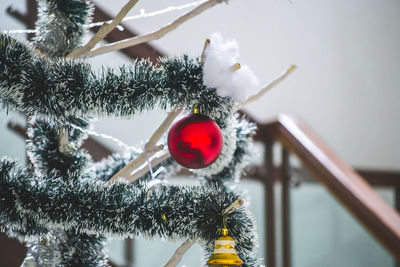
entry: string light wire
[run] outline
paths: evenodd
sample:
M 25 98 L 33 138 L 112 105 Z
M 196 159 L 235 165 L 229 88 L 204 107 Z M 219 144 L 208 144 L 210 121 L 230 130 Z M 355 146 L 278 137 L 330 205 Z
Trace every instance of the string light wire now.
M 190 3 L 177 6 L 172 6 L 159 10 L 147 13 L 144 9 L 141 9 L 139 14 L 130 16 L 126 16 L 122 21 L 122 22 L 134 20 L 143 18 L 152 17 L 160 15 L 174 11 L 178 11 L 180 10 L 198 6 L 205 2 L 207 0 L 202 0 L 204 1 L 197 1 Z M 35 29 L 18 29 L 16 30 L 9 30 L 3 31 L 3 34 L 18 34 L 31 33 L 35 33 L 38 31 Z M 107 20 L 109 21 L 94 22 L 84 26 L 84 27 L 89 29 L 95 27 L 103 25 L 105 23 L 110 23 L 113 21 L 111 20 Z M 118 24 L 117 29 L 121 31 L 124 30 L 123 26 L 119 25 Z
M 89 135 L 94 136 L 95 136 L 110 140 L 116 143 L 117 143 L 118 146 L 121 146 L 126 149 L 129 150 L 133 151 L 137 153 L 142 153 L 142 150 L 139 149 L 133 146 L 128 145 L 124 143 L 124 142 L 117 138 L 106 134 L 100 133 L 97 132 L 92 130 L 84 129 L 78 126 L 74 125 L 71 124 L 72 127 Z

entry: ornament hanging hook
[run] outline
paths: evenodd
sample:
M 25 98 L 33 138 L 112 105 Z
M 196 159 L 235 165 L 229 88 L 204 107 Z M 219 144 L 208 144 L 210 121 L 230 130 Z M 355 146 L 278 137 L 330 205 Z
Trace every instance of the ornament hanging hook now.
M 228 235 L 228 229 L 226 225 L 227 215 L 223 215 L 223 228 L 221 230 L 221 235 L 225 236 Z

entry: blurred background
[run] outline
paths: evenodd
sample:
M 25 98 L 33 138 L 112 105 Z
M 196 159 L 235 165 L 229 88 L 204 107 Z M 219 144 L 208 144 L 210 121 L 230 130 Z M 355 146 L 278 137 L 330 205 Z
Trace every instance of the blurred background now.
M 400 54 L 397 50 L 400 46 L 400 2 L 393 0 L 382 1 L 366 0 L 339 1 L 231 0 L 228 4 L 222 3 L 189 21 L 161 39 L 150 43 L 135 54 L 115 52 L 89 59 L 94 68 L 131 64 L 131 56 L 146 57 L 161 54 L 171 56 L 189 55 L 200 56 L 206 38 L 218 31 L 227 39 L 236 39 L 240 48 L 240 63 L 250 65 L 262 84 L 269 82 L 292 64 L 299 67 L 289 78 L 258 101 L 246 107 L 244 111 L 261 125 L 271 122 L 281 113 L 294 115 L 306 123 L 338 157 L 361 173 L 390 205 L 399 208 L 400 198 L 400 127 L 399 123 L 400 105 Z M 347 266 L 399 266 L 391 255 L 317 179 L 304 168 L 304 160 L 288 152 L 285 184 L 279 179 L 267 182 L 263 175 L 268 139 L 259 137 L 255 147 L 256 155 L 248 174 L 237 187 L 251 194 L 250 207 L 257 220 L 260 246 L 258 252 L 268 266 L 298 267 Z M 117 266 L 160 266 L 166 263 L 180 243 L 149 241 L 139 237 L 133 241 L 115 240 L 109 242 L 110 260 Z M 142 145 L 165 117 L 164 112 L 152 111 L 130 119 L 100 118 L 94 122 L 95 131 L 114 136 L 131 145 Z M 10 122 L 25 125 L 25 119 L 14 112 L 0 110 L 0 156 L 9 156 L 25 162 L 24 139 L 6 125 Z M 24 22 L 15 18 L 17 13 L 34 16 L 35 0 L 1 0 L 0 5 L 0 31 L 33 28 L 32 19 Z M 190 9 L 186 9 L 123 23 L 127 34 L 141 34 L 156 30 Z M 140 1 L 129 14 L 154 11 L 191 2 L 180 0 Z M 98 18 L 114 17 L 126 1 L 119 0 L 107 1 L 96 0 Z M 179 266 L 200 266 L 201 254 L 200 246 L 195 245 L 186 254 Z M 281 166 L 286 152 L 277 141 L 268 146 L 273 153 L 273 166 Z M 111 151 L 122 151 L 116 143 L 103 139 L 96 139 Z M 274 229 L 267 228 L 267 214 L 273 202 L 272 218 Z M 194 183 L 189 178 L 171 178 L 171 183 Z M 12 34 L 19 39 L 27 39 L 26 34 Z M 289 214 L 290 220 L 285 220 L 283 214 Z M 284 198 L 281 194 L 289 194 L 291 198 Z M 266 246 L 274 243 L 274 249 Z

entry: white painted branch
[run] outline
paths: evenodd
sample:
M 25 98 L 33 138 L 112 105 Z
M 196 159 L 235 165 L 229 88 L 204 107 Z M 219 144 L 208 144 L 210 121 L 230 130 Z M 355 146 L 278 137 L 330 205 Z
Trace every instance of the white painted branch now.
M 241 68 L 241 64 L 240 63 L 237 63 L 233 64 L 233 65 L 229 67 L 229 70 L 232 72 L 234 72 L 240 69 Z
M 145 151 L 140 154 L 126 165 L 126 166 L 116 173 L 108 182 L 113 182 L 119 178 L 124 178 L 127 180 L 131 179 L 130 177 L 132 172 L 146 161 L 146 159 L 151 157 L 157 152 L 162 151 L 165 146 L 161 145 L 154 147 L 157 142 L 161 137 L 169 128 L 178 115 L 183 111 L 184 107 L 185 106 L 181 106 L 172 110 L 166 118 L 157 129 L 153 134 L 148 141 L 145 146 Z
M 60 126 L 59 137 L 58 135 L 59 144 L 58 148 L 60 152 L 65 153 L 67 151 L 68 147 L 69 138 L 68 136 L 68 132 L 65 128 L 61 127 Z
M 109 183 L 113 182 L 119 178 L 123 178 L 127 179 L 134 170 L 143 164 L 146 160 L 146 158 L 150 158 L 152 156 L 156 153 L 164 149 L 164 145 L 160 145 L 156 147 L 155 147 L 150 150 L 146 152 L 144 152 L 139 155 L 131 161 L 124 167 L 115 174 L 109 181 Z
M 105 22 L 87 44 L 73 51 L 67 55 L 67 58 L 75 58 L 85 54 L 86 53 L 93 49 L 97 43 L 104 39 L 104 37 L 119 25 L 119 24 L 122 20 L 127 14 L 136 4 L 139 0 L 130 0 L 119 12 L 117 15 L 110 24 L 109 24 Z
M 188 239 L 176 250 L 174 254 L 164 267 L 174 267 L 178 265 L 186 251 L 198 240 L 197 236 L 196 238 Z M 243 199 L 238 199 L 225 209 L 222 213 L 224 215 L 228 214 L 232 212 L 237 208 L 243 205 L 244 203 Z
M 189 239 L 188 239 L 179 247 L 177 249 L 174 254 L 164 267 L 175 267 L 181 260 L 183 256 L 186 252 L 198 239 L 196 236 L 195 238 Z
M 222 213 L 224 215 L 226 215 L 232 212 L 236 209 L 244 204 L 244 200 L 242 199 L 238 199 L 225 209 Z
M 291 65 L 287 70 L 274 80 L 263 88 L 256 94 L 252 96 L 251 95 L 248 99 L 241 103 L 236 106 L 235 109 L 236 111 L 242 108 L 250 103 L 255 101 L 259 99 L 261 97 L 267 92 L 271 89 L 273 88 L 288 77 L 292 72 L 296 70 L 297 66 L 295 65 Z
M 138 36 L 124 40 L 112 43 L 93 50 L 86 53 L 85 56 L 89 57 L 93 57 L 102 54 L 126 48 L 132 46 L 158 39 L 162 37 L 166 34 L 177 28 L 177 27 L 208 9 L 219 3 L 224 2 L 220 0 L 209 0 L 198 6 L 192 10 L 186 13 L 172 22 L 161 28 L 151 33 L 146 34 Z
M 154 146 L 164 133 L 168 130 L 170 126 L 176 118 L 182 111 L 184 108 L 184 106 L 182 106 L 172 110 L 166 118 L 161 124 L 158 128 L 153 134 L 148 141 L 145 146 L 145 151 L 147 151 L 153 148 Z
M 149 172 L 149 167 L 146 163 L 142 168 L 138 170 L 129 177 L 125 179 L 127 179 L 129 183 L 131 183 L 133 182 L 144 175 L 148 172 Z M 169 152 L 166 151 L 165 153 L 159 156 L 154 158 L 150 161 L 150 166 L 151 164 L 152 168 L 156 166 L 162 162 L 167 159 L 171 156 Z
M 205 51 L 210 44 L 210 39 L 207 38 L 205 41 L 202 52 L 201 57 L 201 63 L 204 63 L 205 57 Z

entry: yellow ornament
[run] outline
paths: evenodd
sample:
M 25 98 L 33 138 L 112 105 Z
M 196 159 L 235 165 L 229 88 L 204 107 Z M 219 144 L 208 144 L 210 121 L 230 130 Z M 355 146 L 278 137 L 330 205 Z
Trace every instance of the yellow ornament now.
M 214 250 L 211 257 L 207 262 L 208 266 L 223 267 L 238 266 L 242 266 L 243 262 L 239 257 L 235 249 L 235 243 L 234 238 L 228 235 L 228 229 L 224 226 L 221 231 L 221 235 L 216 239 L 215 244 Z

